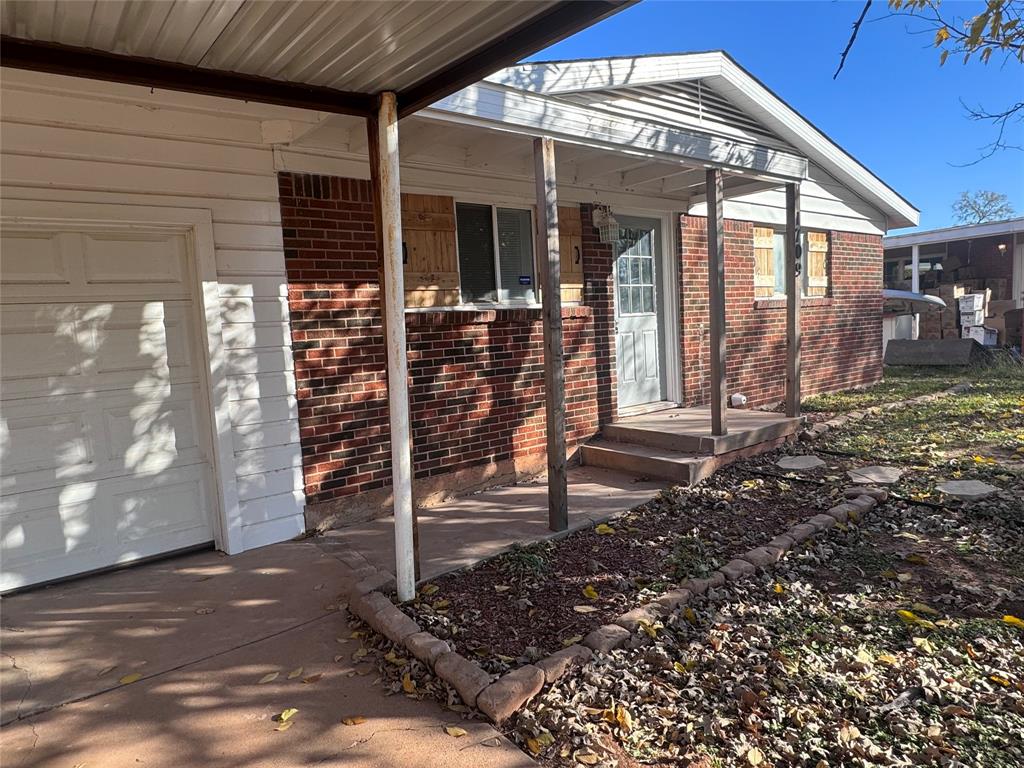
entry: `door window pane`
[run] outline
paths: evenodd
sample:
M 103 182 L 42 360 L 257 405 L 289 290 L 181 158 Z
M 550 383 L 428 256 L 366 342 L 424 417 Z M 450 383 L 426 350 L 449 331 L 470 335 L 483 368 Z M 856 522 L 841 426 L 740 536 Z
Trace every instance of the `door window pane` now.
M 457 242 L 458 246 L 462 300 L 466 302 L 485 301 L 496 301 L 497 297 L 495 274 L 494 249 L 494 235 L 491 209 L 489 205 L 458 203 L 456 209 Z
M 523 302 L 534 303 L 536 295 L 534 281 L 532 230 L 530 210 L 497 208 L 497 214 L 500 279 L 499 302 Z

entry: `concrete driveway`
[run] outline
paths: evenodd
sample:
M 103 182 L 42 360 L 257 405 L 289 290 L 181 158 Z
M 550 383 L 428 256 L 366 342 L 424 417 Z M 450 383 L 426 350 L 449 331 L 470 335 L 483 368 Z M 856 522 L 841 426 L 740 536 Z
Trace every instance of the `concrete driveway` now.
M 5 598 L 2 602 L 2 730 L 0 744 L 3 766 L 255 766 L 446 766 L 527 768 L 535 764 L 487 724 L 465 721 L 433 702 L 383 695 L 365 664 L 358 672 L 349 661 L 359 642 L 348 639 L 347 615 L 336 607 L 337 585 L 349 569 L 312 542 L 289 542 L 231 557 L 212 552 L 189 555 Z M 278 731 L 272 717 L 286 708 L 299 709 L 287 731 Z M 445 724 L 457 724 L 469 733 L 456 739 L 443 732 Z M 341 720 L 356 716 L 367 718 L 361 725 L 345 726 Z M 280 675 L 270 683 L 257 682 L 271 671 Z M 126 675 L 140 675 L 136 682 L 120 683 Z M 302 674 L 289 680 L 288 673 L 300 667 Z

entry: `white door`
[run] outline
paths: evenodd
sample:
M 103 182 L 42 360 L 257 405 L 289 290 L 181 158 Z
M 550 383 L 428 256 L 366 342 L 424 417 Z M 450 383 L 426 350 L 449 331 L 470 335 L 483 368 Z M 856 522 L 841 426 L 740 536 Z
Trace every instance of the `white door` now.
M 196 341 L 196 310 L 191 293 L 190 260 L 184 234 L 59 226 L 23 226 L 16 222 L 3 226 L 0 274 L 0 591 L 101 568 L 214 540 L 215 501 L 209 432 L 206 428 L 204 387 Z
M 620 236 L 615 248 L 615 272 L 616 292 L 615 309 L 618 388 L 618 407 L 623 408 L 664 400 L 664 379 L 661 361 L 662 334 L 659 302 L 660 228 L 658 220 L 618 216 Z

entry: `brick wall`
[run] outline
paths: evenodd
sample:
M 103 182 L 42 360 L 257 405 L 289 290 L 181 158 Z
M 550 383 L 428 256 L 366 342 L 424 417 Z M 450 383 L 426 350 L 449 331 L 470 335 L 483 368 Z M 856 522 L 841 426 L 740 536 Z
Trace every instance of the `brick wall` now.
M 380 489 L 390 484 L 390 453 L 385 356 L 380 307 L 380 259 L 376 248 L 371 197 L 367 181 L 280 173 L 279 182 L 307 503 L 321 503 Z M 442 311 L 407 313 L 406 319 L 409 356 L 414 475 L 421 479 L 545 454 L 542 324 L 539 309 L 500 309 L 482 312 Z M 563 308 L 563 333 L 566 371 L 567 441 L 571 447 L 595 433 L 598 422 L 615 408 L 605 362 L 611 324 L 608 316 L 611 292 L 597 280 L 586 281 L 593 288 L 585 306 Z M 610 272 L 610 250 L 583 244 L 584 276 L 595 267 Z M 600 344 L 595 334 L 595 324 L 601 331 Z
M 306 497 L 309 504 L 330 504 L 386 488 L 390 483 L 387 390 L 380 301 L 380 271 L 369 186 L 366 181 L 280 173 L 279 182 Z M 472 470 L 477 477 L 493 478 L 499 465 L 517 466 L 526 456 L 542 467 L 545 448 L 542 325 L 538 309 L 498 309 L 478 312 L 427 311 L 406 314 L 415 477 L 450 491 L 461 485 L 445 476 Z M 880 376 L 881 245 L 879 238 L 832 232 L 832 248 L 840 266 L 832 270 L 832 297 L 804 301 L 804 385 L 807 392 L 869 382 Z M 567 406 L 567 438 L 571 449 L 615 417 L 617 388 L 614 329 L 612 248 L 597 241 L 589 206 L 583 206 L 584 306 L 563 308 Z M 753 301 L 752 223 L 726 221 L 729 392 L 744 391 L 755 405 L 779 400 L 784 396 L 785 340 L 785 303 Z M 681 229 L 682 354 L 685 398 L 689 405 L 708 402 L 706 229 L 704 218 L 683 217 Z
M 881 378 L 882 245 L 881 237 L 834 231 L 830 233 L 830 294 L 827 298 L 804 299 L 801 306 L 802 353 L 802 389 L 805 394 L 871 383 Z M 779 402 L 785 396 L 786 334 L 785 300 L 754 300 L 752 222 L 725 220 L 727 356 L 727 392 L 743 392 L 752 406 Z M 706 239 L 706 218 L 682 216 L 680 233 L 681 333 L 684 399 L 688 405 L 706 404 L 709 400 L 708 305 Z

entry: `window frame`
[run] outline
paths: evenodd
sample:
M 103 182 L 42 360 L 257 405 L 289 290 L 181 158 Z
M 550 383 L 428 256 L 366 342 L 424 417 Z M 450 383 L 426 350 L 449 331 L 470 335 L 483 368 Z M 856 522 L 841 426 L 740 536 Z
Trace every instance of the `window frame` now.
M 474 198 L 453 197 L 453 208 L 455 219 L 455 233 L 456 264 L 459 277 L 459 307 L 478 307 L 491 309 L 499 307 L 522 308 L 533 308 L 541 306 L 535 237 L 536 229 L 536 206 L 520 202 L 497 200 L 485 197 Z M 493 244 L 494 274 L 495 280 L 494 291 L 495 301 L 479 300 L 467 301 L 463 293 L 461 253 L 458 235 L 458 210 L 460 205 L 469 205 L 486 206 L 490 207 Z M 498 225 L 498 208 L 528 212 L 530 219 L 531 245 L 531 278 L 534 297 L 533 301 L 523 299 L 501 301 L 501 260 Z

